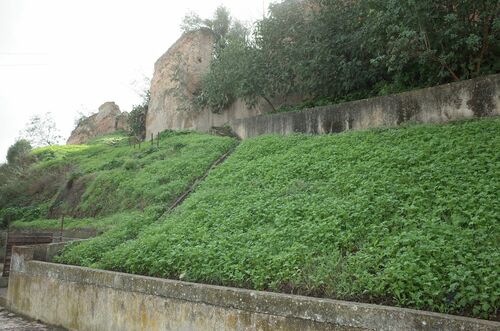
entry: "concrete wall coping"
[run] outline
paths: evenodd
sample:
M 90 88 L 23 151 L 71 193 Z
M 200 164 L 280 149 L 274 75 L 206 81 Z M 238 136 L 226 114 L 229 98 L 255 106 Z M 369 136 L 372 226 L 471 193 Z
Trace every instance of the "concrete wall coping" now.
M 499 330 L 500 323 L 491 321 L 470 318 L 402 308 L 292 295 L 201 284 L 114 272 L 32 260 L 37 255 L 46 257 L 61 249 L 65 244 L 52 244 L 48 254 L 36 254 L 37 247 L 14 247 L 11 275 L 18 273 L 36 277 L 49 277 L 60 281 L 114 289 L 120 291 L 133 292 L 160 297 L 210 305 L 231 309 L 308 320 L 342 326 L 374 330 Z

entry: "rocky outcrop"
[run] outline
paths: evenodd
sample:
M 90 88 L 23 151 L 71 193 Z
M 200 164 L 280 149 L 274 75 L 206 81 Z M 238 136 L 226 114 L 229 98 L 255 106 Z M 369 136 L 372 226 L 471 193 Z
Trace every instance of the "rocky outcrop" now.
M 221 126 L 233 119 L 250 117 L 261 114 L 263 107 L 248 108 L 244 102 L 238 100 L 232 106 L 218 114 L 214 114 L 208 109 L 197 109 L 193 104 L 193 99 L 201 89 L 201 83 L 203 75 L 208 72 L 214 46 L 215 38 L 214 34 L 208 28 L 183 34 L 169 50 L 156 61 L 150 90 L 151 98 L 146 119 L 146 138 L 168 129 L 190 129 L 207 132 L 213 127 Z
M 77 126 L 72 132 L 66 144 L 82 144 L 96 137 L 114 132 L 128 129 L 127 119 L 128 113 L 120 111 L 119 107 L 113 102 L 107 102 L 100 106 L 98 112 L 80 121 Z

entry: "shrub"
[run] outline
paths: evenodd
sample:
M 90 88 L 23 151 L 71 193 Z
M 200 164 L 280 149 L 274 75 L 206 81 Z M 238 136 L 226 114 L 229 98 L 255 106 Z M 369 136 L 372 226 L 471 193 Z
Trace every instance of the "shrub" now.
M 0 227 L 7 227 L 10 222 L 18 221 L 28 222 L 38 218 L 42 218 L 46 216 L 48 212 L 48 204 L 42 204 L 37 206 L 17 207 L 9 207 L 0 209 Z
M 32 159 L 30 155 L 30 152 L 32 148 L 30 142 L 26 140 L 21 139 L 9 147 L 7 154 L 7 160 L 10 165 L 22 167 L 24 168 L 32 162 Z
M 142 103 L 138 105 L 134 105 L 131 112 L 129 113 L 127 121 L 131 131 L 131 135 L 132 135 L 142 140 L 146 139 L 145 138 L 146 130 L 146 118 L 150 100 L 150 91 L 148 90 L 144 94 Z
M 139 166 L 139 164 L 134 160 L 126 160 L 124 164 L 124 168 L 127 170 L 134 170 L 138 168 Z

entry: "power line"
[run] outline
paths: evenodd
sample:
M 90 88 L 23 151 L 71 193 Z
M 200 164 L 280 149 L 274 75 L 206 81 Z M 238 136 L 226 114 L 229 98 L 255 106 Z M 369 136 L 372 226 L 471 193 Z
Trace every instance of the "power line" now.
M 0 55 L 36 55 L 34 56 L 43 55 L 48 55 L 48 53 L 36 52 L 0 52 Z
M 48 66 L 48 64 L 0 64 L 0 67 L 11 67 L 28 66 Z

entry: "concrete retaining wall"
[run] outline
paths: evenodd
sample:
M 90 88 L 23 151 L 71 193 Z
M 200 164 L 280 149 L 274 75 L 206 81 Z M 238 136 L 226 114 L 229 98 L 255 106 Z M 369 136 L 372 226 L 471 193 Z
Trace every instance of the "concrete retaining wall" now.
M 71 228 L 69 229 L 63 229 L 62 236 L 66 239 L 86 239 L 97 236 L 99 234 L 103 232 L 92 228 Z M 12 228 L 11 231 L 14 234 L 37 235 L 35 234 L 40 233 L 51 233 L 55 242 L 60 238 L 61 232 L 59 228 L 45 229 L 20 229 Z
M 65 241 L 77 239 L 85 239 L 97 236 L 101 231 L 95 229 L 89 228 L 75 228 L 73 229 L 64 229 L 62 234 L 64 242 Z M 20 234 L 31 235 L 35 235 L 39 233 L 51 233 L 53 237 L 56 242 L 60 240 L 60 236 L 61 234 L 60 229 L 15 229 L 15 228 L 10 231 L 16 235 Z M 2 263 L 4 258 L 5 253 L 5 249 L 7 234 L 7 230 L 0 230 L 0 263 Z
M 350 130 L 362 130 L 372 128 L 397 126 L 406 123 L 442 123 L 469 118 L 500 115 L 500 74 L 444 85 L 399 94 L 304 110 L 299 112 L 292 112 L 258 116 L 249 118 L 233 120 L 229 123 L 236 134 L 243 139 L 265 134 L 284 134 L 299 133 L 322 134 L 335 133 Z
M 406 309 L 255 291 L 174 281 L 43 262 L 34 260 L 40 258 L 50 259 L 64 244 L 53 244 L 44 246 L 15 248 L 8 291 L 8 306 L 15 311 L 47 323 L 77 330 L 221 330 L 280 330 L 284 331 L 369 330 L 499 330 L 500 323 Z

